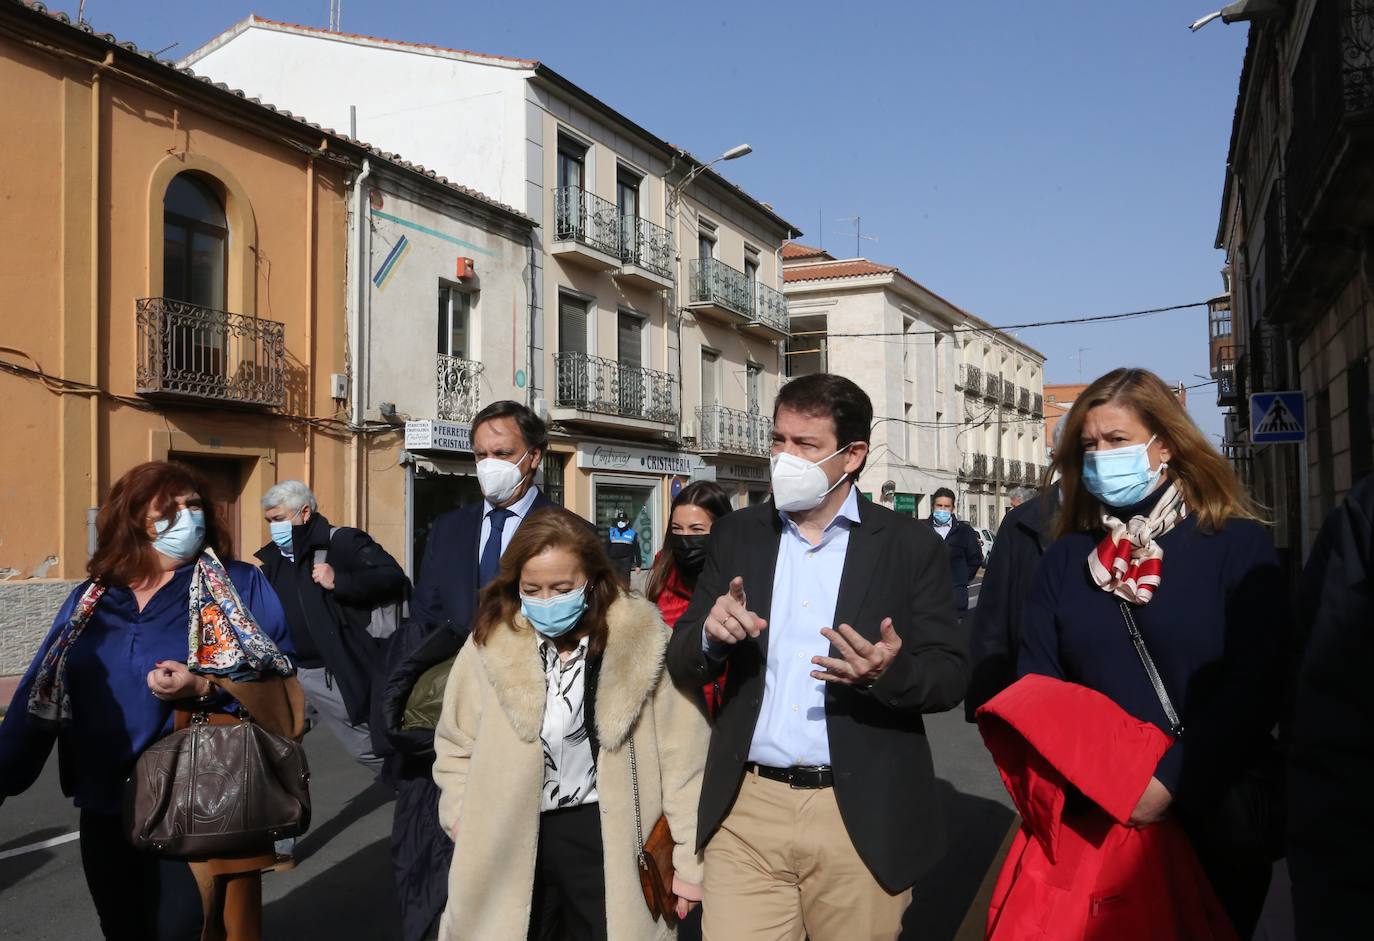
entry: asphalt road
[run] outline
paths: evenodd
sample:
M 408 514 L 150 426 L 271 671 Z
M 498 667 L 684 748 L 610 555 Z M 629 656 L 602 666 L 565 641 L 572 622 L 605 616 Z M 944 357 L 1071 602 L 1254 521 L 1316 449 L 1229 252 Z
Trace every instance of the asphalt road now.
M 299 866 L 291 872 L 268 874 L 264 879 L 266 937 L 270 939 L 328 937 L 380 941 L 396 938 L 396 914 L 388 856 L 391 808 L 389 792 L 369 783 L 369 774 L 351 762 L 326 732 L 312 732 L 307 738 L 314 804 L 313 829 L 298 843 Z M 908 920 L 911 939 L 952 939 L 1012 818 L 1008 799 L 975 731 L 957 711 L 927 719 L 949 825 L 950 851 L 945 861 L 918 889 Z M 94 941 L 100 937 L 81 871 L 78 843 L 71 841 L 0 858 L 0 937 L 32 941 Z M 59 792 L 55 758 L 35 786 L 26 794 L 7 800 L 0 810 L 0 856 L 75 832 L 77 813 Z

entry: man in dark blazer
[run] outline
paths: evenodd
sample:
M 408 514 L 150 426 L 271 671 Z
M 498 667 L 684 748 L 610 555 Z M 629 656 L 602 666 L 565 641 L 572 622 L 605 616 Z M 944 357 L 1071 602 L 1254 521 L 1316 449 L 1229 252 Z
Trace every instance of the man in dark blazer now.
M 410 608 L 410 620 L 429 626 L 445 625 L 465 637 L 471 627 L 480 588 L 495 575 L 501 555 L 520 523 L 534 511 L 553 504 L 533 482 L 548 442 L 546 424 L 524 405 L 508 400 L 495 402 L 482 409 L 473 420 L 471 438 L 484 500 L 445 513 L 433 523 Z
M 934 492 L 932 503 L 932 515 L 926 522 L 934 532 L 942 538 L 948 555 L 956 616 L 961 623 L 966 616 L 970 602 L 969 585 L 985 561 L 978 535 L 970 525 L 954 515 L 955 496 L 952 490 L 941 487 Z
M 704 937 L 709 941 L 756 938 L 826 941 L 896 938 L 913 883 L 945 852 L 944 824 L 921 714 L 952 709 L 965 693 L 965 653 L 954 619 L 948 564 L 940 539 L 928 527 L 865 500 L 854 485 L 867 457 L 873 406 L 860 388 L 844 377 L 820 374 L 792 380 L 779 392 L 774 411 L 772 501 L 732 513 L 716 522 L 696 592 L 669 643 L 668 668 L 681 687 L 697 688 L 728 671 L 704 772 L 697 842 L 705 851 Z

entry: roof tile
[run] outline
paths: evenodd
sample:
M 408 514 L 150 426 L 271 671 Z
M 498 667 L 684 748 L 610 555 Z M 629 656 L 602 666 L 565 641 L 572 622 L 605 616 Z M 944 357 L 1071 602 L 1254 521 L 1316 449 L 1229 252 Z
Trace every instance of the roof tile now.
M 899 269 L 894 266 L 882 265 L 863 259 L 828 262 L 821 264 L 784 268 L 784 282 L 789 283 L 805 281 L 831 280 L 896 273 Z

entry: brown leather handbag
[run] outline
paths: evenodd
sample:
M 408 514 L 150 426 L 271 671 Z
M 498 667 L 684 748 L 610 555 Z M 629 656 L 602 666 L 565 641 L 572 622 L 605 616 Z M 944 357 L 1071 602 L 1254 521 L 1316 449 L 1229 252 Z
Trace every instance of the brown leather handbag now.
M 270 853 L 274 841 L 299 835 L 309 828 L 310 816 L 309 771 L 304 750 L 288 726 L 286 736 L 257 722 L 245 707 L 236 715 L 193 711 L 188 724 L 147 748 L 139 758 L 125 789 L 125 827 L 132 846 L 164 856 L 189 859 L 222 858 Z M 258 699 L 281 683 L 232 684 L 236 698 Z M 240 690 L 253 687 L 252 695 L 238 696 Z
M 628 742 L 634 801 L 636 832 L 640 848 L 637 858 L 641 887 L 648 910 L 655 920 L 662 920 L 670 927 L 677 923 L 677 899 L 672 890 L 674 871 L 673 858 L 674 842 L 666 816 L 660 814 L 646 842 L 643 833 L 636 758 L 633 737 Z

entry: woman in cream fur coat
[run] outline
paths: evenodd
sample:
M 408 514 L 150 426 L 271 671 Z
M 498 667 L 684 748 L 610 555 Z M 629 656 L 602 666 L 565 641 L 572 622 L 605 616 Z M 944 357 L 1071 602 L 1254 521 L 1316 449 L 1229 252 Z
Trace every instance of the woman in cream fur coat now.
M 443 941 L 521 941 L 525 938 L 627 941 L 674 938 L 674 930 L 651 916 L 643 898 L 636 859 L 639 850 L 628 743 L 635 745 L 643 835 L 665 814 L 674 839 L 675 891 L 680 915 L 700 900 L 702 860 L 694 851 L 697 807 L 709 731 L 699 707 L 671 683 L 663 664 L 669 632 L 653 604 L 625 593 L 599 541 L 583 521 L 562 510 L 547 508 L 524 519 L 502 557 L 501 571 L 483 591 L 476 623 L 450 674 L 435 742 L 440 823 L 455 840 L 448 899 L 439 934 Z

